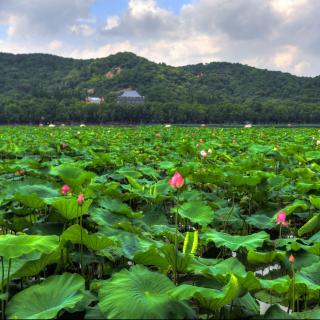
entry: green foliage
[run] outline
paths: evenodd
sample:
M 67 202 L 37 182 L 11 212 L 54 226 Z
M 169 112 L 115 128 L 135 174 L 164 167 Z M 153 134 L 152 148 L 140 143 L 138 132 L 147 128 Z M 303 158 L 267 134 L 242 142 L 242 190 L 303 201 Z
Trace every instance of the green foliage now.
M 202 202 L 197 200 L 193 200 L 195 201 L 190 201 L 185 203 L 178 208 L 178 212 L 181 217 L 189 219 L 191 222 L 200 224 L 201 225 L 206 225 L 212 222 L 214 214 L 213 210 Z M 177 209 L 173 207 L 172 211 L 174 212 Z
M 320 110 L 317 78 L 297 77 L 286 73 L 263 70 L 239 64 L 220 62 L 174 67 L 163 64 L 157 64 L 128 52 L 123 52 L 102 59 L 78 60 L 42 54 L 16 55 L 0 53 L 0 67 L 2 71 L 0 78 L 0 123 L 45 123 L 57 121 L 66 123 L 75 122 L 102 123 L 108 122 L 137 123 L 171 122 L 176 123 L 227 123 L 251 121 L 258 123 L 320 123 Z M 118 103 L 117 98 L 128 86 L 137 90 L 145 97 L 145 104 Z M 100 104 L 85 104 L 85 98 L 90 95 L 105 97 L 105 102 Z M 43 153 L 49 153 L 53 149 L 40 147 Z M 254 179 L 244 178 L 252 184 Z M 87 89 L 93 89 L 94 93 L 90 94 Z M 105 76 L 111 72 L 112 78 Z
M 262 231 L 247 236 L 231 235 L 213 230 L 209 230 L 203 234 L 202 237 L 206 242 L 212 242 L 218 247 L 223 246 L 235 251 L 242 247 L 251 250 L 261 247 L 264 241 L 269 239 L 269 235 L 266 232 Z
M 8 259 L 11 259 L 19 257 L 23 255 L 31 253 L 35 251 L 38 251 L 42 253 L 50 253 L 57 249 L 59 242 L 57 236 L 48 236 L 26 235 L 14 235 L 9 234 L 5 235 L 0 235 L 0 255 Z
M 122 127 L 21 127 L 0 127 L 0 294 L 2 318 L 44 318 L 71 319 L 122 318 L 207 318 L 211 319 L 236 318 L 300 318 L 317 317 L 320 288 L 320 231 L 319 218 L 320 164 L 317 128 L 294 129 L 264 128 L 231 128 L 142 126 Z M 168 181 L 177 170 L 184 178 L 184 186 L 178 190 L 171 187 Z M 285 211 L 287 224 L 277 225 L 276 216 L 281 210 Z M 260 315 L 259 301 L 271 304 L 265 315 Z M 61 187 L 67 183 L 72 189 L 68 195 L 61 194 Z M 77 198 L 80 192 L 84 194 L 85 202 L 79 205 Z M 200 157 L 199 150 L 210 150 L 206 158 Z M 296 260 L 292 263 L 288 260 L 291 253 Z M 71 72 L 70 80 L 79 73 Z M 283 307 L 290 312 L 282 312 Z
M 159 273 L 151 272 L 147 269 L 141 266 L 134 266 L 129 271 L 124 269 L 120 272 L 113 275 L 112 279 L 103 283 L 99 291 L 99 306 L 104 315 L 109 318 L 134 319 L 169 319 L 173 317 L 177 319 L 182 319 L 186 316 L 192 315 L 192 310 L 188 305 L 170 296 L 169 292 L 174 288 L 174 284 L 165 276 Z
M 57 276 L 52 276 L 45 280 L 40 285 L 34 285 L 16 294 L 9 302 L 6 313 L 8 319 L 51 319 L 56 317 L 61 310 L 71 310 L 75 308 L 78 303 L 82 300 L 84 296 L 83 292 L 85 288 L 85 281 L 80 275 L 76 274 L 65 273 Z
M 65 219 L 70 220 L 81 217 L 82 215 L 87 214 L 92 201 L 91 199 L 87 200 L 85 200 L 82 206 L 79 206 L 79 205 L 76 198 L 61 198 L 52 202 L 52 206 L 57 209 L 57 210 Z

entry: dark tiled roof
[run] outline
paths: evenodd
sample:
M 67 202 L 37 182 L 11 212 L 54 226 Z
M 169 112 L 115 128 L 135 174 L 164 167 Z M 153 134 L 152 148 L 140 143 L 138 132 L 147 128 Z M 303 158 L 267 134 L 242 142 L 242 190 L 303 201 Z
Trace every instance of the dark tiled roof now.
M 128 91 L 124 91 L 122 95 L 119 96 L 122 98 L 142 98 L 142 97 L 137 91 L 133 90 L 126 90 Z

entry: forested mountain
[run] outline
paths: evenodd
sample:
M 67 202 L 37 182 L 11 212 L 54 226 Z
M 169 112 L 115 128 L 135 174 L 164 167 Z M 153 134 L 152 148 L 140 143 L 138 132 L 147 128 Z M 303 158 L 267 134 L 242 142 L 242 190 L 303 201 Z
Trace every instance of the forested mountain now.
M 294 76 L 286 73 L 263 70 L 239 64 L 216 62 L 178 67 L 172 67 L 162 63 L 157 64 L 128 52 L 124 52 L 100 59 L 78 60 L 42 54 L 33 54 L 17 55 L 0 53 L 0 123 L 76 122 L 83 121 L 94 123 L 109 122 L 139 123 L 162 122 L 174 122 L 183 123 L 208 122 L 212 123 L 249 121 L 265 123 L 290 122 L 320 122 L 320 77 L 311 78 Z M 123 90 L 129 88 L 136 90 L 145 97 L 145 104 L 117 104 L 117 97 Z M 87 95 L 105 98 L 101 105 L 84 103 Z

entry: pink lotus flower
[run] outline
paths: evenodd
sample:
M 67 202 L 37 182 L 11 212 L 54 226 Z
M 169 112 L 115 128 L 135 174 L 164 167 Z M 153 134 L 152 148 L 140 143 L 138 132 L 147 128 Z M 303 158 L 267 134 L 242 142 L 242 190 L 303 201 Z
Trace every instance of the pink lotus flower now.
M 196 144 L 196 148 L 199 148 L 199 144 Z
M 288 222 L 286 220 L 286 213 L 282 210 L 277 214 L 276 219 L 277 224 L 280 224 L 286 227 L 288 226 Z
M 157 137 L 161 137 L 161 134 L 160 133 L 156 133 L 155 136 Z
M 64 149 L 68 147 L 68 144 L 63 143 L 60 145 L 62 149 Z
M 200 139 L 199 142 L 201 142 L 201 143 L 205 141 L 202 139 Z
M 295 261 L 295 257 L 291 254 L 289 257 L 289 261 L 292 265 Z
M 178 171 L 172 176 L 172 178 L 168 180 L 168 183 L 174 188 L 180 188 L 182 187 L 184 183 L 184 179 Z
M 81 192 L 78 197 L 77 200 L 77 201 L 80 207 L 81 206 L 82 206 L 85 200 L 84 194 Z
M 212 149 L 208 149 L 207 153 L 210 154 L 212 154 Z
M 63 195 L 66 195 L 71 192 L 71 188 L 66 184 L 62 186 L 61 190 L 60 190 Z
M 200 155 L 204 158 L 207 156 L 207 152 L 205 150 L 201 150 Z

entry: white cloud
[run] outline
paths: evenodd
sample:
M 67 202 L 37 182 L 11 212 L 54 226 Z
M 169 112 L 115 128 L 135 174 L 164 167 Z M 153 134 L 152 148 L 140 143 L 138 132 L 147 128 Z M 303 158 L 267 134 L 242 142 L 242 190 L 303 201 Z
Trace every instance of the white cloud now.
M 157 14 L 159 11 L 159 9 L 155 0 L 129 0 L 128 5 L 128 10 L 132 15 L 137 17 L 142 16 L 151 12 Z
M 105 30 L 111 30 L 119 26 L 120 22 L 120 17 L 116 15 L 112 16 L 111 16 L 107 18 L 107 22 L 106 25 Z
M 271 0 L 271 5 L 275 11 L 279 12 L 279 13 L 287 18 L 290 18 L 300 13 L 300 10 L 305 10 L 308 4 L 308 0 Z
M 70 31 L 75 34 L 83 36 L 88 37 L 94 34 L 96 30 L 87 24 L 76 24 L 71 26 L 70 27 Z

